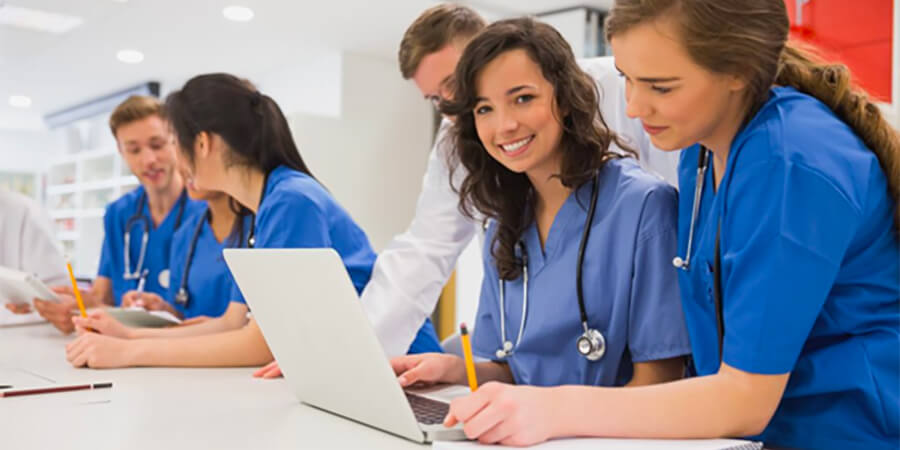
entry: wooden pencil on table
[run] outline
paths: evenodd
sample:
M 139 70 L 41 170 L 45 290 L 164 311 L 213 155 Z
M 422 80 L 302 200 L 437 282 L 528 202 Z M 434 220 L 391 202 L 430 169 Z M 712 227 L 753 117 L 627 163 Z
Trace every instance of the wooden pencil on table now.
M 52 393 L 82 390 L 89 390 L 107 388 L 112 388 L 112 382 L 108 382 L 106 383 L 100 383 L 64 386 L 54 386 L 39 388 L 15 390 L 0 392 L 0 398 L 7 397 Z

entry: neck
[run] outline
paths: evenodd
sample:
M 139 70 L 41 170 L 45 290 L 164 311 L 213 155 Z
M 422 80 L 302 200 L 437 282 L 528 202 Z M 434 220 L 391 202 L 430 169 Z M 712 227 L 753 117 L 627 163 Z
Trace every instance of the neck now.
M 726 169 L 728 157 L 731 145 L 743 121 L 746 112 L 743 106 L 743 102 L 733 102 L 723 119 L 708 137 L 699 142 L 711 151 L 713 156 L 713 162 L 715 185 L 717 189 Z
M 542 247 L 542 249 L 545 244 L 556 215 L 570 194 L 571 190 L 563 185 L 558 177 L 552 177 L 553 171 L 534 170 L 527 173 L 527 175 L 536 192 L 534 216 Z
M 222 194 L 206 201 L 210 212 L 210 225 L 217 240 L 221 243 L 231 232 L 233 228 L 236 215 L 230 206 L 230 196 Z
M 180 175 L 176 173 L 172 176 L 172 181 L 164 188 L 157 190 L 145 188 L 146 195 L 151 217 L 155 225 L 159 225 L 166 217 L 178 200 L 183 190 L 183 181 Z
M 225 177 L 227 185 L 222 190 L 233 197 L 240 203 L 256 214 L 259 208 L 265 181 L 265 175 L 260 169 L 241 166 L 233 166 L 226 169 Z

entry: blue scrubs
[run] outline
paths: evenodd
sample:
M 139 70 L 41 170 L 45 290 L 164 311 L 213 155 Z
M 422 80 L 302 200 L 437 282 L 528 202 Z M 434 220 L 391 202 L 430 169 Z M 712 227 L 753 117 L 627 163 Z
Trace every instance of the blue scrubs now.
M 193 215 L 175 234 L 172 241 L 171 260 L 171 283 L 167 294 L 164 298 L 186 319 L 199 316 L 218 317 L 224 314 L 231 300 L 234 283 L 221 252 L 226 248 L 245 246 L 253 218 L 250 214 L 243 218 L 243 237 L 240 233 L 229 235 L 222 243 L 217 240 L 207 218 L 205 208 L 201 213 Z M 186 306 L 176 302 L 176 295 L 181 287 L 188 253 L 193 244 L 195 248 L 188 274 L 186 286 L 189 298 Z M 197 225 L 202 221 L 202 227 L 195 243 L 192 242 Z M 236 226 L 234 233 L 239 232 Z
M 584 296 L 589 325 L 604 334 L 607 346 L 606 353 L 599 361 L 590 362 L 577 351 L 576 340 L 583 334 L 575 284 L 578 253 L 591 196 L 591 182 L 587 182 L 572 193 L 556 215 L 542 251 L 536 224 L 531 222 L 521 239 L 527 251 L 529 276 L 527 315 L 520 343 L 506 359 L 517 384 L 552 386 L 568 384 L 607 386 L 624 386 L 633 376 L 633 364 L 681 356 L 691 353 L 677 289 L 677 275 L 670 261 L 676 246 L 676 191 L 663 181 L 641 170 L 633 159 L 609 161 L 599 173 L 598 198 L 590 235 L 586 245 L 583 269 Z M 495 353 L 503 341 L 500 325 L 499 276 L 489 247 L 497 227 L 495 222 L 489 227 L 484 251 L 485 273 L 473 337 L 475 354 L 497 361 Z M 506 338 L 515 344 L 518 338 L 523 308 L 523 279 L 505 282 Z
M 334 248 L 340 256 L 358 293 L 362 291 L 369 280 L 376 256 L 371 247 L 367 237 L 350 216 L 317 181 L 307 175 L 284 166 L 279 166 L 270 173 L 267 179 L 263 199 L 256 214 L 255 231 L 255 248 Z M 427 352 L 440 352 L 441 348 L 430 320 L 426 320 L 411 346 L 410 351 Z M 246 303 L 236 284 L 231 299 Z
M 124 248 L 124 233 L 130 233 L 130 263 L 129 272 L 135 271 L 139 260 L 144 227 L 136 222 L 129 231 L 125 229 L 129 219 L 137 213 L 139 199 L 145 192 L 142 185 L 108 205 L 104 217 L 104 241 L 102 245 L 98 275 L 111 279 L 114 305 L 120 305 L 122 295 L 137 288 L 138 280 L 125 280 L 123 276 L 125 271 Z M 169 266 L 172 237 L 176 229 L 177 217 L 183 203 L 182 227 L 186 219 L 205 208 L 205 203 L 191 200 L 183 192 L 159 226 L 153 226 L 149 208 L 149 202 L 145 199 L 141 214 L 148 219 L 151 227 L 143 267 L 149 270 L 144 287 L 146 292 L 153 292 L 164 298 L 170 284 L 170 275 Z
M 698 375 L 716 374 L 719 364 L 712 272 L 717 224 L 721 221 L 721 248 L 724 324 L 724 363 L 754 374 L 791 374 L 783 398 L 772 419 L 759 438 L 770 445 L 803 448 L 868 449 L 897 448 L 900 371 L 900 256 L 893 224 L 894 202 L 888 195 L 886 178 L 875 156 L 853 132 L 822 103 L 791 88 L 773 88 L 766 104 L 734 139 L 718 192 L 714 189 L 713 170 L 708 171 L 695 236 L 695 248 L 690 271 L 680 271 L 680 287 Z M 683 152 L 680 166 L 679 255 L 685 255 L 699 151 L 696 145 Z

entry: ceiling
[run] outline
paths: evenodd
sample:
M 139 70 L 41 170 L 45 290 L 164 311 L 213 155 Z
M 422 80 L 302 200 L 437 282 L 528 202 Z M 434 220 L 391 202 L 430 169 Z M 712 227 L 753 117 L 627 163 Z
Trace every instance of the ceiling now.
M 421 11 L 436 2 L 428 0 L 333 0 L 327 1 L 239 0 L 0 0 L 8 4 L 81 17 L 85 22 L 70 32 L 58 35 L 0 26 L 0 129 L 38 129 L 42 127 L 40 116 L 150 79 L 176 85 L 194 74 L 212 71 L 228 71 L 253 79 L 326 50 L 360 53 L 393 59 L 403 31 Z M 607 9 L 612 0 L 575 1 L 549 0 L 474 0 L 466 3 L 476 8 L 490 19 L 555 10 L 578 5 Z M 251 7 L 256 14 L 252 21 L 243 24 L 223 19 L 222 8 L 233 4 Z M 146 55 L 141 64 L 124 64 L 115 59 L 116 52 L 126 48 L 138 49 Z M 28 110 L 10 107 L 6 99 L 15 94 L 30 96 L 34 102 Z

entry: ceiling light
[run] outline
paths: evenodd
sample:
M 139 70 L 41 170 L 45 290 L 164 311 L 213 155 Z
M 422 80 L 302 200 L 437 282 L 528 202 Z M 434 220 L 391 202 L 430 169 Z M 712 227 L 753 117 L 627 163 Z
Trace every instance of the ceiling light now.
M 9 97 L 9 104 L 14 107 L 21 108 L 27 108 L 31 106 L 32 102 L 31 98 L 23 95 L 13 95 Z
M 250 21 L 254 16 L 254 12 L 249 8 L 241 6 L 234 5 L 223 8 L 223 14 L 225 18 L 233 21 L 242 22 Z
M 131 49 L 124 49 L 117 52 L 117 59 L 123 63 L 134 64 L 141 63 L 144 59 L 144 54 L 139 51 Z
M 40 10 L 9 5 L 2 5 L 2 0 L 0 3 L 0 25 L 5 25 L 37 31 L 55 33 L 64 33 L 69 31 L 83 23 L 83 19 L 75 16 L 69 16 Z

